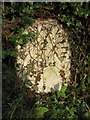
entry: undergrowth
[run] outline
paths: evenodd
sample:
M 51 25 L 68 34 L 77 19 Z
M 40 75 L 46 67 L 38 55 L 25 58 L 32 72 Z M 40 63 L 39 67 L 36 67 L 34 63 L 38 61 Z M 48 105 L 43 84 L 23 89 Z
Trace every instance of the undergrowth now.
M 89 18 L 90 12 L 89 8 L 90 4 L 88 3 L 5 3 L 3 4 L 2 5 L 2 14 L 3 20 L 2 18 L 3 26 L 2 32 L 3 36 L 3 44 L 2 42 L 3 49 L 2 54 L 3 64 L 3 76 L 2 83 L 3 81 L 3 86 L 2 90 L 3 94 L 2 99 L 3 97 L 3 119 L 17 119 L 15 118 L 24 119 L 35 119 L 40 118 L 45 120 L 49 119 L 50 120 L 54 118 L 58 120 L 89 120 L 90 118 L 90 104 L 89 106 L 90 100 L 90 65 L 89 67 L 90 61 L 90 42 L 89 38 L 90 32 L 90 16 Z M 22 35 L 23 30 L 33 23 L 36 18 L 40 17 L 47 19 L 45 18 L 52 17 L 56 19 L 57 19 L 59 23 L 63 25 L 67 30 L 69 33 L 69 40 L 71 48 L 72 53 L 71 64 L 71 74 L 72 72 L 71 80 L 70 84 L 66 87 L 67 86 L 63 86 L 59 92 L 59 90 L 55 92 L 46 94 L 38 94 L 34 91 L 36 90 L 31 90 L 25 87 L 25 83 L 24 83 L 17 77 L 15 66 L 17 65 L 16 62 L 16 54 L 17 52 L 15 48 L 18 44 L 22 46 L 28 42 L 28 38 L 29 36 L 32 40 L 34 35 L 35 34 L 31 33 L 27 36 Z M 19 40 L 22 39 L 22 41 Z M 40 14 L 37 13 L 39 12 Z

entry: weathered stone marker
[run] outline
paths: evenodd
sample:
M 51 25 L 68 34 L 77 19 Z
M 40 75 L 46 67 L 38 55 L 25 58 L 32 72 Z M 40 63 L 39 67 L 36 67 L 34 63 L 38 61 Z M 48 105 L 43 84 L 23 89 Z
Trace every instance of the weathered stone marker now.
M 61 89 L 61 87 L 64 83 L 68 83 L 70 80 L 70 65 L 71 61 L 70 59 L 71 55 L 70 48 L 68 41 L 68 36 L 64 29 L 63 29 L 62 25 L 59 25 L 57 21 L 52 19 L 46 19 L 48 20 L 41 19 L 37 19 L 33 25 L 28 28 L 24 31 L 24 34 L 28 34 L 30 32 L 38 33 L 37 35 L 37 39 L 35 40 L 31 40 L 26 44 L 24 46 L 22 50 L 20 46 L 17 46 L 18 53 L 17 58 L 17 63 L 19 64 L 19 68 L 17 68 L 18 72 L 17 73 L 20 78 L 24 81 L 26 81 L 26 86 L 36 90 L 38 92 L 50 92 L 53 90 Z

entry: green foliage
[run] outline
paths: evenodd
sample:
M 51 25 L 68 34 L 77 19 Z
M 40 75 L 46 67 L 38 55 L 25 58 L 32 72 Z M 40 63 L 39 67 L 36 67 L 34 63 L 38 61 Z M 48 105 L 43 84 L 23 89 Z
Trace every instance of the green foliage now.
M 45 113 L 49 110 L 45 107 L 40 107 L 38 108 L 37 106 L 36 111 L 36 118 L 43 118 Z
M 30 42 L 30 40 L 34 42 L 36 38 L 37 37 L 35 33 L 31 33 L 31 32 L 28 34 L 23 34 L 21 31 L 18 35 L 18 36 L 15 37 L 14 40 L 16 39 L 16 41 L 17 39 L 16 44 L 22 46 L 26 44 L 26 42 L 27 44 L 29 40 Z
M 23 119 L 31 119 L 35 118 L 46 119 L 51 119 L 55 118 L 58 120 L 89 120 L 90 118 L 90 105 L 89 107 L 90 101 L 90 64 L 89 66 L 90 60 L 90 55 L 89 51 L 90 45 L 89 37 L 90 33 L 90 28 L 89 24 L 90 20 L 89 15 L 90 15 L 90 11 L 89 9 L 90 3 L 32 3 L 5 3 L 4 9 L 3 22 L 3 26 L 8 25 L 9 26 L 4 29 L 3 27 L 3 50 L 2 54 L 3 64 L 3 118 L 10 119 L 14 119 L 18 118 Z M 49 11 L 50 10 L 57 15 L 56 19 L 66 28 L 70 36 L 69 35 L 69 40 L 71 48 L 72 53 L 71 64 L 71 82 L 68 86 L 64 86 L 59 90 L 54 93 L 52 93 L 44 95 L 40 94 L 36 94 L 34 90 L 33 91 L 29 90 L 25 87 L 24 83 L 20 82 L 20 80 L 17 76 L 15 68 L 16 62 L 16 54 L 15 47 L 18 45 L 23 46 L 29 41 L 35 42 L 36 39 L 38 34 L 32 33 L 27 34 L 22 34 L 25 28 L 26 28 L 33 23 L 35 19 L 37 19 L 35 15 L 37 10 L 39 9 L 42 11 L 43 7 Z M 13 21 L 14 20 L 19 20 L 18 25 L 17 22 L 12 23 L 9 21 Z M 5 24 L 5 22 L 9 22 L 10 23 Z M 41 13 L 41 19 L 43 15 Z M 30 67 L 32 66 L 28 66 L 26 67 Z
M 65 99 L 66 95 L 66 92 L 65 94 L 67 87 L 68 86 L 62 86 L 61 90 L 59 91 L 57 91 L 57 96 L 60 97 L 64 97 Z

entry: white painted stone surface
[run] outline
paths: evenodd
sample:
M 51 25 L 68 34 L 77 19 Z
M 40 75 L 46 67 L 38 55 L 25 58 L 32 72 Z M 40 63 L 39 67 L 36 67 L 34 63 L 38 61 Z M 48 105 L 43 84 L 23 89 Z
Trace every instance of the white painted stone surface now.
M 70 66 L 71 62 L 70 58 L 71 54 L 70 50 L 70 46 L 68 42 L 68 36 L 64 29 L 63 28 L 61 24 L 60 26 L 56 20 L 49 19 L 45 20 L 37 19 L 35 23 L 24 31 L 24 34 L 28 34 L 29 32 L 33 32 L 38 33 L 37 39 L 35 41 L 31 40 L 34 42 L 29 41 L 28 43 L 24 45 L 23 49 L 22 50 L 20 46 L 17 46 L 18 53 L 17 58 L 17 63 L 20 64 L 19 68 L 17 68 L 17 73 L 18 75 L 23 81 L 30 81 L 32 83 L 32 87 L 29 84 L 29 83 L 30 82 L 26 83 L 27 87 L 34 88 L 38 92 L 50 92 L 53 90 L 61 89 L 61 86 L 65 83 L 70 81 Z

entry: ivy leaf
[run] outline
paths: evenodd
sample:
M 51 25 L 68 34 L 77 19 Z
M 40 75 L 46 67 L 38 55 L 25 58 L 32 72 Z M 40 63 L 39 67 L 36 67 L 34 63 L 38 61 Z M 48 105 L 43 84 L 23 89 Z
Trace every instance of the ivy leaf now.
M 45 113 L 49 110 L 45 107 L 40 107 L 36 109 L 36 114 L 37 118 L 43 118 Z
M 67 87 L 68 86 L 62 86 L 61 90 L 57 92 L 58 97 L 60 97 L 60 96 L 65 98 L 66 96 L 66 92 L 65 94 Z

